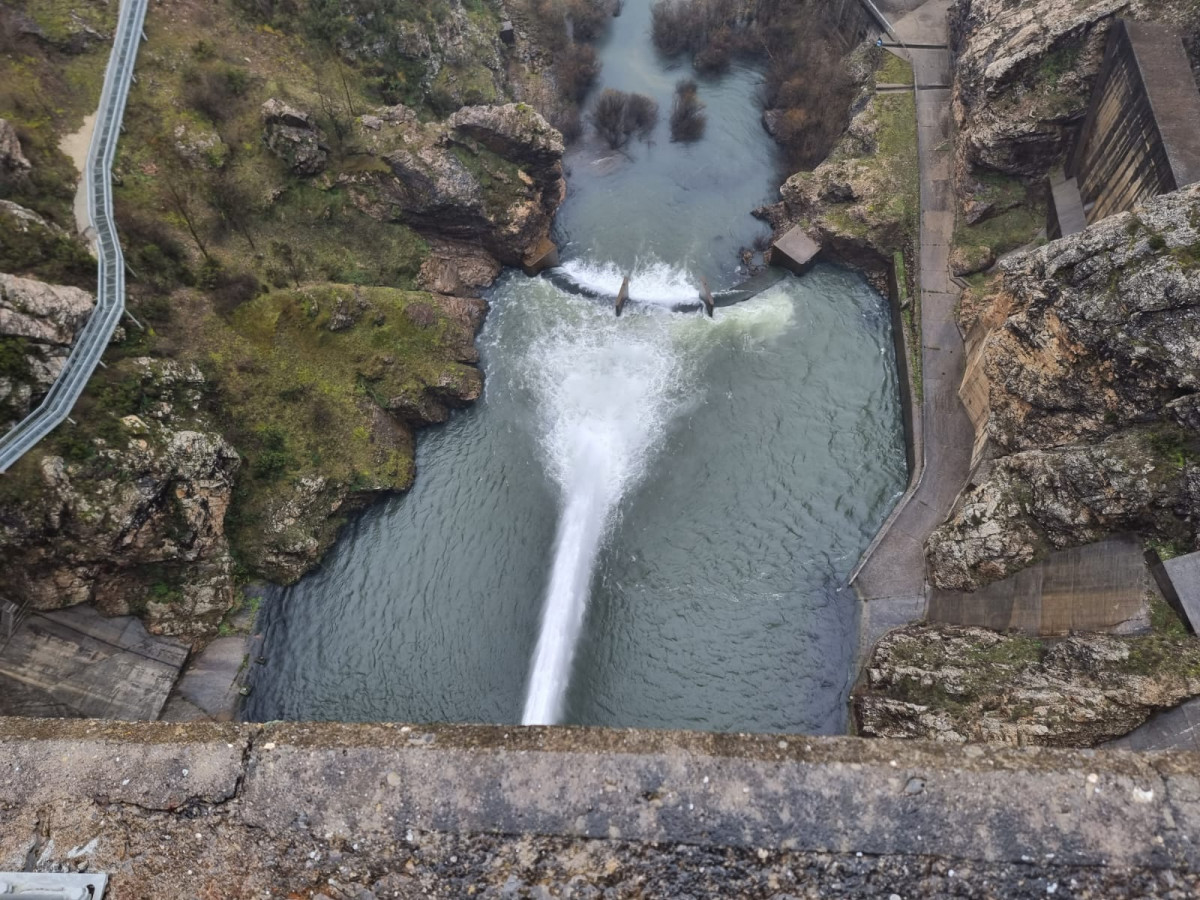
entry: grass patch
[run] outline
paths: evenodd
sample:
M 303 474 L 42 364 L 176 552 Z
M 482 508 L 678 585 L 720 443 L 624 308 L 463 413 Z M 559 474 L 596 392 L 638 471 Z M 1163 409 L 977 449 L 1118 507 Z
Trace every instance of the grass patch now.
M 876 84 L 901 84 L 910 85 L 914 84 L 914 73 L 911 65 L 890 52 L 884 52 L 879 66 L 875 72 Z
M 873 215 L 898 223 L 909 243 L 915 243 L 919 218 L 919 174 L 915 98 L 910 94 L 877 95 L 874 100 L 875 119 L 878 126 L 876 162 L 880 175 L 881 197 L 872 208 Z M 891 247 L 895 250 L 905 247 Z
M 1156 633 L 1176 638 L 1187 638 L 1190 634 L 1186 626 L 1172 607 L 1156 590 L 1150 590 L 1149 610 L 1151 629 Z
M 1045 224 L 1045 212 L 1044 203 L 1028 198 L 1022 204 L 974 225 L 959 224 L 954 233 L 953 243 L 968 259 L 990 251 L 998 257 L 1034 241 Z
M 376 423 L 376 407 L 397 398 L 418 402 L 429 384 L 463 384 L 479 377 L 473 368 L 451 361 L 448 348 L 463 341 L 462 327 L 438 313 L 426 293 L 326 284 L 264 294 L 238 308 L 229 319 L 213 314 L 203 326 L 207 358 L 199 360 L 215 384 L 215 408 L 223 432 L 244 456 L 246 475 L 240 479 L 231 514 L 231 539 L 243 558 L 253 562 L 262 543 L 263 518 L 287 496 L 298 479 L 323 477 L 362 490 L 404 490 L 413 478 L 413 450 L 410 432 L 397 426 L 381 433 Z M 331 331 L 335 318 L 348 316 L 354 324 Z

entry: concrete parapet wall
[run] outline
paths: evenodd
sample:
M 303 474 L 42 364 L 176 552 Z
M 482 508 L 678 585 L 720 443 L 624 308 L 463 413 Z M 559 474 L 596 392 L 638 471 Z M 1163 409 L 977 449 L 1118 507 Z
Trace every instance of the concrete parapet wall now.
M 836 881 L 843 896 L 924 895 L 935 875 L 947 892 L 970 884 L 990 895 L 1010 896 L 1006 887 L 1076 883 L 1075 895 L 1109 896 L 1112 884 L 1137 884 L 1140 897 L 1200 887 L 1200 753 L 1144 754 L 1022 750 L 779 735 L 752 736 L 562 728 L 311 724 L 225 725 L 0 719 L 0 869 L 69 867 L 111 873 L 114 897 L 219 896 L 306 896 L 335 882 L 363 887 L 332 896 L 465 896 L 467 884 L 480 891 L 547 884 L 546 897 L 571 884 L 574 896 L 601 896 L 583 886 L 618 887 L 610 896 L 780 896 L 822 896 Z

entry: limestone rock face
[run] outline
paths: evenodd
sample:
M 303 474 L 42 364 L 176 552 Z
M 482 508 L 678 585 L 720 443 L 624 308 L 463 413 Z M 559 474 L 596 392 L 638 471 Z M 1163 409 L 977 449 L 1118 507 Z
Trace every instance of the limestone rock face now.
M 26 178 L 33 167 L 23 153 L 19 138 L 13 125 L 5 119 L 0 118 L 0 184 Z
M 450 0 L 425 22 L 391 19 L 385 28 L 372 27 L 371 22 L 360 22 L 361 28 L 350 27 L 339 43 L 341 52 L 348 58 L 389 63 L 397 56 L 410 65 L 408 76 L 414 88 L 438 110 L 447 111 L 466 105 L 494 103 L 503 97 L 507 80 L 506 59 L 500 40 L 497 14 L 489 9 L 483 14 L 470 14 L 462 0 Z M 346 2 L 344 8 L 345 16 L 357 19 L 361 14 L 357 6 Z
M 977 171 L 993 171 L 1039 179 L 1060 162 L 1069 142 L 1071 127 L 1079 122 L 1086 111 L 1092 85 L 1101 65 L 1109 26 L 1116 16 L 1160 22 L 1176 27 L 1200 70 L 1200 22 L 1186 0 L 1083 0 L 1071 4 L 1046 0 L 957 0 L 951 8 L 951 45 L 954 55 L 953 106 L 957 124 L 957 182 L 965 213 L 972 211 L 975 191 L 982 188 L 971 176 Z
M 976 423 L 996 459 L 983 467 L 960 497 L 948 521 L 931 535 L 927 547 L 932 580 L 940 587 L 970 589 L 1010 574 L 1049 551 L 1079 545 L 1115 532 L 1135 530 L 1189 549 L 1196 545 L 1200 507 L 1200 469 L 1195 452 L 1200 436 L 1200 186 L 1153 199 L 1133 212 L 1106 219 L 1081 233 L 1005 260 L 999 288 L 976 310 L 978 339 L 970 353 L 966 390 L 987 400 Z
M 61 370 L 78 330 L 85 324 L 95 304 L 94 296 L 78 288 L 48 284 L 32 279 L 0 274 L 0 362 L 0 428 L 5 429 L 28 413 L 46 392 Z
M 565 196 L 561 136 L 534 109 L 521 103 L 500 106 L 464 107 L 444 122 L 422 125 L 411 111 L 401 105 L 358 120 L 358 139 L 386 165 L 386 171 L 369 171 L 339 179 L 349 184 L 359 206 L 375 217 L 405 222 L 444 247 L 482 246 L 495 261 L 518 266 L 548 237 L 553 215 Z M 480 270 L 494 267 L 474 253 L 467 255 L 467 268 L 460 274 L 440 268 L 426 273 L 426 282 L 473 285 Z
M 1088 748 L 1128 733 L 1159 709 L 1169 708 L 1200 692 L 1200 642 L 1181 636 L 1149 635 L 1131 638 L 1092 634 L 1072 636 L 1052 643 L 975 628 L 912 625 L 889 633 L 876 645 L 866 668 L 866 684 L 855 691 L 852 703 L 860 735 L 875 737 Z
M 272 153 L 286 163 L 293 174 L 307 176 L 319 174 L 325 167 L 328 155 L 323 135 L 309 114 L 273 98 L 263 104 L 261 114 L 264 125 L 263 140 Z
M 106 615 L 141 614 L 150 632 L 195 637 L 211 634 L 235 600 L 233 566 L 223 530 L 239 460 L 234 448 L 217 434 L 181 427 L 172 422 L 176 405 L 197 399 L 205 381 L 196 368 L 141 359 L 147 391 L 157 392 L 156 415 L 128 416 L 117 423 L 112 437 L 78 452 L 79 459 L 53 455 L 42 456 L 35 473 L 17 471 L 8 477 L 35 479 L 6 504 L 0 520 L 0 560 L 7 575 L 4 595 L 30 602 L 34 608 L 53 609 L 90 601 Z

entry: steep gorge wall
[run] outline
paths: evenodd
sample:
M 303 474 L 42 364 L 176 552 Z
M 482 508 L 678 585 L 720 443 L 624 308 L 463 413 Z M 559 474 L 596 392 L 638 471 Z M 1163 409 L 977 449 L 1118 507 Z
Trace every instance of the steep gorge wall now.
M 1009 575 L 1054 550 L 1084 544 L 1118 532 L 1133 531 L 1186 551 L 1200 547 L 1200 364 L 1200 185 L 1156 198 L 1130 213 L 1114 216 L 1078 234 L 1006 260 L 977 320 L 963 324 L 973 334 L 963 395 L 977 427 L 979 464 L 948 520 L 931 535 L 926 546 L 931 578 L 938 587 L 968 590 Z
M 478 296 L 505 264 L 518 265 L 543 246 L 564 193 L 561 137 L 531 106 L 503 101 L 547 80 L 545 56 L 525 34 L 514 49 L 501 41 L 499 5 L 444 1 L 425 6 L 380 2 L 372 14 L 337 18 L 321 4 L 230 4 L 219 16 L 204 5 L 153 8 L 115 167 L 117 221 L 131 269 L 129 307 L 147 329 L 122 328 L 72 418 L 11 470 L 0 486 L 0 560 L 10 576 L 0 595 L 44 608 L 89 601 L 106 613 L 140 613 L 153 631 L 198 638 L 214 634 L 247 575 L 292 581 L 318 561 L 348 514 L 386 492 L 407 490 L 414 476 L 414 431 L 478 397 L 483 385 L 473 341 L 487 306 Z M 0 115 L 13 114 L 15 127 L 0 119 L 0 189 L 36 206 L 0 205 L 0 271 L 22 276 L 0 302 L 0 414 L 10 419 L 36 400 L 69 342 L 89 295 L 56 283 L 94 279 L 94 265 L 68 232 L 70 207 L 45 187 L 50 176 L 70 185 L 42 144 L 75 127 L 76 95 L 61 98 L 65 113 L 34 133 L 30 96 L 58 97 L 67 87 L 54 73 L 74 67 L 79 50 L 49 39 L 58 14 L 42 0 L 26 0 L 10 42 L 45 71 L 0 56 Z M 107 39 L 98 31 L 86 46 L 101 64 Z M 67 298 L 50 310 L 45 297 Z

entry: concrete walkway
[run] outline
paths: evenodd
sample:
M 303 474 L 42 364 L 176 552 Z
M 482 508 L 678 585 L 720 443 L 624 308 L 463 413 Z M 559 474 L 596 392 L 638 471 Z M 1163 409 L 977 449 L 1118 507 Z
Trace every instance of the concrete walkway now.
M 953 314 L 959 291 L 950 277 L 949 256 L 955 221 L 953 186 L 953 132 L 950 91 L 950 56 L 947 48 L 949 0 L 930 0 L 894 24 L 902 42 L 935 49 L 910 49 L 907 55 L 914 67 L 920 171 L 920 219 L 919 284 L 922 346 L 923 398 L 917 431 L 924 461 L 916 488 L 907 494 L 853 584 L 864 601 L 859 643 L 864 653 L 886 630 L 923 618 L 926 610 L 926 574 L 923 547 L 927 535 L 946 518 L 969 472 L 973 429 L 958 394 L 965 366 L 965 349 Z

